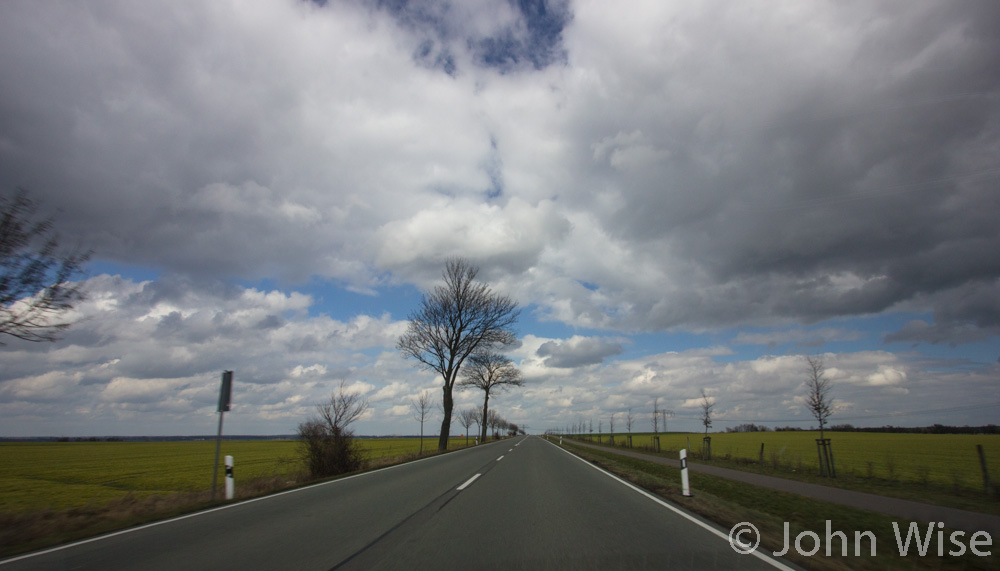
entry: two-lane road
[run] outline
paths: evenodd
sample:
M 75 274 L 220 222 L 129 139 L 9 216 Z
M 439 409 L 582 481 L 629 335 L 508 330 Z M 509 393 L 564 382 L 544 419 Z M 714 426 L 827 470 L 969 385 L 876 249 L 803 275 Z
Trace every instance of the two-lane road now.
M 698 569 L 775 568 L 767 559 L 737 554 L 717 531 L 684 516 L 540 438 L 524 436 L 180 518 L 0 563 L 1 570 L 30 569 L 270 570 L 275 569 L 329 570 L 334 569 L 456 569 L 481 568 L 526 569 Z

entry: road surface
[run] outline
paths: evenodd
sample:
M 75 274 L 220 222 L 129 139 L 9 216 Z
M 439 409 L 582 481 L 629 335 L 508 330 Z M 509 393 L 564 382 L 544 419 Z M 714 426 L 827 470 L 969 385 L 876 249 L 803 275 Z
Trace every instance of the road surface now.
M 196 514 L 1 562 L 0 571 L 29 569 L 160 570 L 239 570 L 470 569 L 773 569 L 783 563 L 734 552 L 723 533 L 672 509 L 539 437 L 520 437 Z

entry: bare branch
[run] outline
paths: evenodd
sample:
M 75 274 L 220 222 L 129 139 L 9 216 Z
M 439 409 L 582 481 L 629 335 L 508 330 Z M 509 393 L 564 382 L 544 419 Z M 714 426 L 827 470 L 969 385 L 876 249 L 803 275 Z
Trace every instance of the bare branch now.
M 53 233 L 51 219 L 34 222 L 35 206 L 22 188 L 10 198 L 0 197 L 0 338 L 5 334 L 32 342 L 53 341 L 72 323 L 58 319 L 85 297 L 80 284 L 70 280 L 83 273 L 82 267 L 90 258 L 91 252 L 57 253 L 59 243 L 58 236 Z
M 354 422 L 367 411 L 369 405 L 367 399 L 357 393 L 351 393 L 346 390 L 346 380 L 341 380 L 337 391 L 332 394 L 328 402 L 317 406 L 317 410 L 321 419 L 332 434 L 348 434 L 348 426 Z

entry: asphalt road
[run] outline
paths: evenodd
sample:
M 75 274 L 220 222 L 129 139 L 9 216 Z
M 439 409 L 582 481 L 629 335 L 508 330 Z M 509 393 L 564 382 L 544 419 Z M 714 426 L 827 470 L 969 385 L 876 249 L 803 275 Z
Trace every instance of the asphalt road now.
M 521 437 L 212 510 L 31 555 L 0 562 L 1 571 L 32 569 L 254 570 L 413 569 L 774 569 L 771 560 L 736 553 L 720 530 L 683 515 L 538 437 Z

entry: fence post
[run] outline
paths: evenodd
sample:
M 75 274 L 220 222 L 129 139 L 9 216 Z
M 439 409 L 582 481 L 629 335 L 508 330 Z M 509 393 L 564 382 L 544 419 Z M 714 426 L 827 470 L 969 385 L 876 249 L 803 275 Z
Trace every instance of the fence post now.
M 761 445 L 759 455 L 759 464 L 762 465 L 764 464 L 764 449 L 765 443 L 762 442 Z

